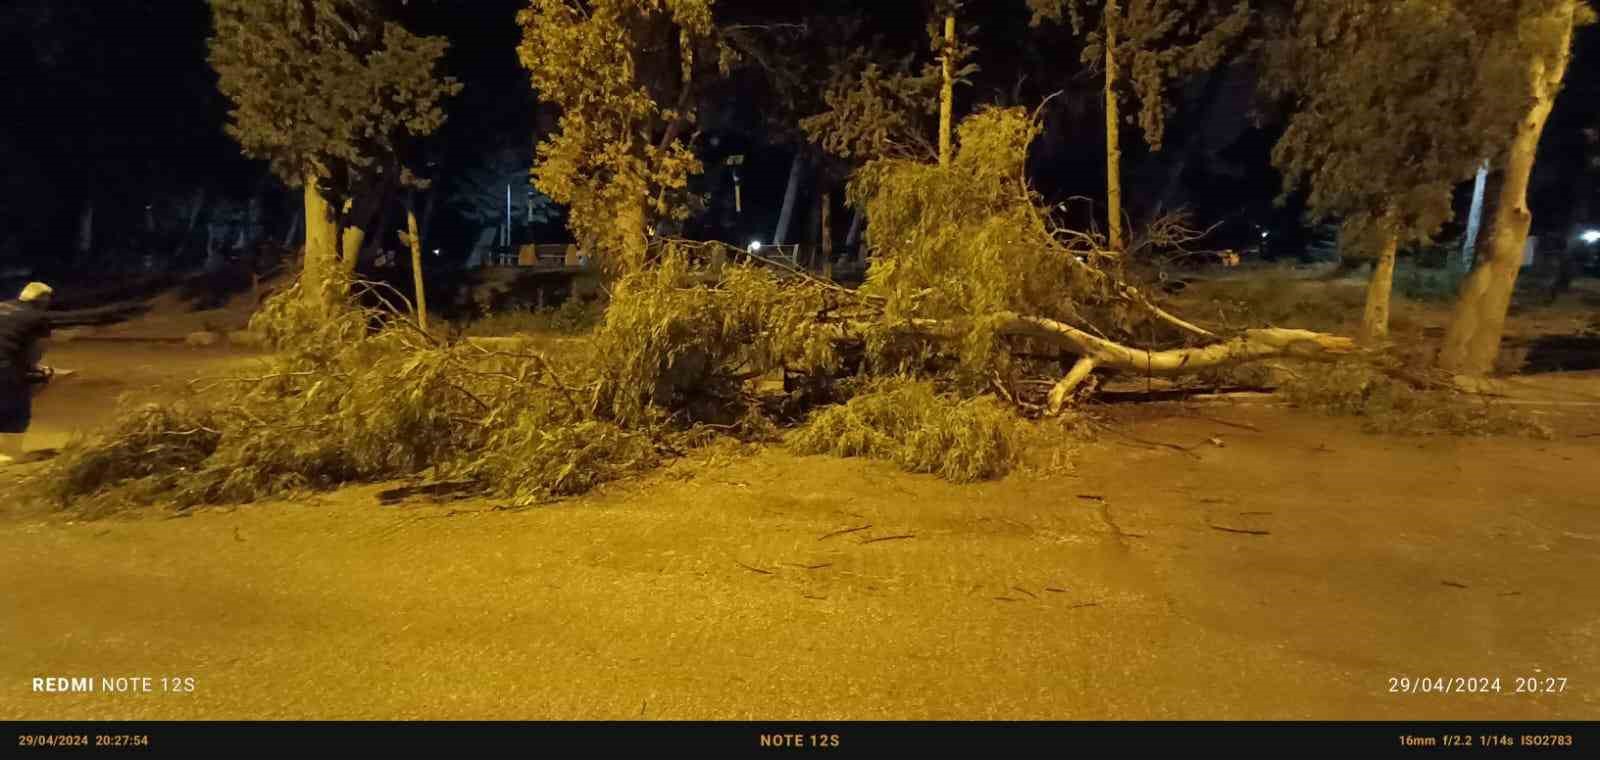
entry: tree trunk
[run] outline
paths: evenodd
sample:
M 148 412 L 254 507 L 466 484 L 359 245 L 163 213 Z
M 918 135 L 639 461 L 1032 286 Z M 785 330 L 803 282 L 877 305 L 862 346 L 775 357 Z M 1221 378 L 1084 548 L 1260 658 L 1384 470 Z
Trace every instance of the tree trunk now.
M 618 212 L 618 233 L 621 238 L 621 267 L 613 272 L 617 274 L 638 271 L 643 268 L 648 255 L 648 237 L 646 233 L 648 222 L 644 201 L 622 202 Z
M 952 137 L 954 61 L 953 56 L 955 49 L 955 15 L 947 15 L 944 20 L 944 50 L 942 56 L 942 84 L 940 104 L 939 160 L 941 166 L 948 166 L 952 156 Z
M 80 214 L 76 249 L 78 254 L 83 255 L 89 253 L 93 247 L 93 223 L 95 207 L 93 199 L 88 199 Z
M 798 148 L 792 162 L 784 198 L 777 226 L 772 241 L 775 245 L 785 243 L 800 182 L 804 161 L 804 150 Z
M 351 276 L 357 271 L 357 265 L 367 237 L 367 230 L 360 226 L 351 225 L 344 228 L 341 232 L 342 244 L 339 262 L 342 275 Z
M 304 217 L 305 209 L 303 205 L 293 214 L 283 242 L 283 248 L 288 250 L 292 248 L 300 230 L 301 221 Z
M 419 227 L 420 235 L 419 244 L 425 248 L 430 237 L 431 224 L 436 206 L 436 201 L 439 191 L 430 187 L 426 195 Z
M 1105 25 L 1105 97 L 1107 153 L 1107 203 L 1109 244 L 1112 251 L 1122 251 L 1123 245 L 1120 170 L 1120 137 L 1118 107 L 1116 96 L 1117 66 L 1115 55 L 1118 27 L 1118 0 L 1107 0 L 1104 11 Z
M 217 234 L 218 226 L 214 219 L 213 222 L 207 225 L 207 233 L 203 271 L 209 274 L 213 274 L 223 269 L 225 262 L 222 247 L 219 243 Z
M 1349 338 L 1304 330 L 1276 328 L 1246 330 L 1243 334 L 1230 339 L 1199 347 L 1151 351 L 1122 345 L 1055 320 L 1007 313 L 995 314 L 992 323 L 997 334 L 1043 340 L 1077 354 L 1080 359 L 1050 393 L 1050 412 L 1059 412 L 1078 385 L 1096 368 L 1166 377 L 1186 375 L 1212 368 L 1248 363 L 1278 357 L 1290 357 L 1309 360 L 1329 360 L 1360 353 L 1357 343 Z M 910 320 L 904 329 L 938 339 L 957 340 L 964 338 L 966 325 L 936 320 Z
M 424 282 L 422 244 L 412 198 L 408 198 L 406 208 L 408 239 L 412 255 L 411 259 L 415 292 L 415 307 L 419 325 L 425 332 L 428 328 L 426 298 Z
M 379 180 L 360 189 L 358 196 L 348 199 L 339 220 L 341 245 L 338 261 L 341 266 L 340 271 L 345 279 L 352 277 L 358 269 L 361 254 L 370 232 L 374 216 L 382 209 L 386 210 L 391 197 L 392 185 L 388 180 Z
M 331 205 L 322 194 L 316 177 L 310 176 L 305 179 L 304 195 L 305 246 L 301 287 L 303 296 L 308 304 L 316 308 L 324 308 L 342 298 L 344 294 L 342 287 L 336 287 L 332 279 L 336 272 L 339 253 L 338 242 L 338 227 Z
M 821 252 L 823 278 L 832 280 L 833 253 L 831 226 L 831 193 L 821 193 L 819 248 Z
M 1464 275 L 1472 269 L 1477 240 L 1480 230 L 1487 180 L 1489 172 L 1489 164 L 1486 160 L 1476 174 L 1473 196 L 1471 204 L 1460 258 L 1456 265 L 1459 272 Z
M 1488 251 L 1462 285 L 1439 359 L 1440 367 L 1460 375 L 1482 376 L 1494 369 L 1532 218 L 1527 205 L 1527 190 L 1540 138 L 1560 87 L 1570 55 L 1572 31 L 1578 4 L 1571 0 L 1554 12 L 1561 14 L 1558 44 L 1529 62 L 1533 99 L 1529 112 L 1519 124 L 1508 153 L 1502 187 L 1492 223 Z
M 860 242 L 864 219 L 864 214 L 861 208 L 857 207 L 853 212 L 852 222 L 846 238 L 846 247 L 856 252 L 857 259 L 862 258 L 857 248 Z
M 1391 294 L 1397 247 L 1397 237 L 1391 232 L 1385 238 L 1374 267 L 1367 290 L 1361 335 L 1362 342 L 1371 345 L 1382 343 L 1388 338 Z
M 197 223 L 204 209 L 207 196 L 207 189 L 203 186 L 197 189 L 190 211 L 189 218 L 182 236 L 178 242 L 172 257 L 175 261 L 181 257 L 188 241 L 192 238 Z
M 1594 190 L 1593 175 L 1595 165 L 1592 158 L 1581 166 L 1576 189 L 1576 196 L 1569 212 L 1568 233 L 1558 270 L 1551 289 L 1552 302 L 1570 290 L 1572 282 L 1578 275 L 1580 258 L 1586 244 L 1582 239 L 1590 210 Z
M 376 224 L 367 233 L 358 261 L 362 260 L 371 261 L 389 241 L 387 234 L 391 210 L 394 204 L 394 189 L 392 185 L 386 184 L 376 211 Z

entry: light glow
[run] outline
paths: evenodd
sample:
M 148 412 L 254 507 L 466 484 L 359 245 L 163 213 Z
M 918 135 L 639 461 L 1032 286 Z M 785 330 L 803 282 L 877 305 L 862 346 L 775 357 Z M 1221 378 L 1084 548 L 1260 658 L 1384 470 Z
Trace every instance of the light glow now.
M 1590 229 L 1582 233 L 1580 237 L 1581 240 L 1586 243 L 1592 244 L 1600 242 L 1600 230 L 1594 229 Z

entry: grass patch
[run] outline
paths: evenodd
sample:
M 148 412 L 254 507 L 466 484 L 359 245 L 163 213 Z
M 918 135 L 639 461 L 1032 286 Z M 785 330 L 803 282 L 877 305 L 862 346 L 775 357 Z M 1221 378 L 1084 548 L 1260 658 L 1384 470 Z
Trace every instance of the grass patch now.
M 1483 397 L 1471 397 L 1448 391 L 1420 390 L 1389 377 L 1364 364 L 1339 363 L 1302 373 L 1284 383 L 1280 389 L 1294 406 L 1337 416 L 1360 417 L 1364 431 L 1371 433 L 1405 435 L 1516 436 L 1546 439 L 1553 437 L 1551 428 L 1528 413 Z
M 1006 474 L 1018 463 L 1021 434 L 1016 414 L 991 396 L 962 399 L 940 394 L 930 382 L 888 379 L 869 385 L 843 405 L 821 409 L 801 428 L 788 437 L 788 446 L 797 453 L 871 458 L 890 461 L 909 472 L 935 474 L 947 480 L 962 483 L 995 478 Z

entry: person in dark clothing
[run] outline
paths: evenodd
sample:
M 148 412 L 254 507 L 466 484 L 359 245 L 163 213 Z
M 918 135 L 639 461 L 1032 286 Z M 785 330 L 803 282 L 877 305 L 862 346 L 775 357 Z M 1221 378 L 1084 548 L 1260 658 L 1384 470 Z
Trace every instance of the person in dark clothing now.
M 51 318 L 46 314 L 53 292 L 49 286 L 35 282 L 26 286 L 16 301 L 0 302 L 0 465 L 8 464 L 23 456 L 23 437 L 31 422 L 33 389 L 38 384 L 48 381 L 51 371 L 40 365 L 43 349 L 42 343 L 51 333 Z

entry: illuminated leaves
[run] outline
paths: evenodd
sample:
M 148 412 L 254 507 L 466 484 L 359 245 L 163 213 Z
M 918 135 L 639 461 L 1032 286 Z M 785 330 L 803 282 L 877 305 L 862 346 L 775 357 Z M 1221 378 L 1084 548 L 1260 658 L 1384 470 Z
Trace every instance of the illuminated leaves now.
M 536 0 L 517 17 L 525 33 L 517 52 L 542 100 L 562 108 L 557 132 L 538 146 L 537 185 L 554 199 L 570 208 L 569 222 L 578 238 L 596 246 L 601 261 L 614 272 L 626 272 L 643 263 L 645 244 L 655 221 L 683 219 L 688 209 L 683 197 L 689 178 L 702 168 L 683 139 L 686 126 L 694 121 L 693 93 L 696 82 L 708 74 L 701 69 L 723 70 L 732 53 L 718 41 L 712 18 L 713 0 Z

